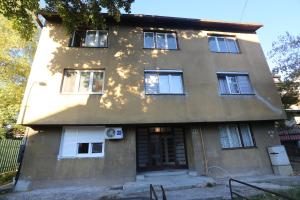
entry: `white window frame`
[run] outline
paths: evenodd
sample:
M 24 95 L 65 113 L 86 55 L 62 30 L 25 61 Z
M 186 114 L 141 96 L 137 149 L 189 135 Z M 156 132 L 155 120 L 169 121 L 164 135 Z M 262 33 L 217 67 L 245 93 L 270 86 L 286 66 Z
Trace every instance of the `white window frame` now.
M 217 78 L 219 83 L 219 75 L 221 75 L 225 77 L 227 86 L 229 91 L 229 93 L 227 94 L 221 93 L 221 92 L 219 89 L 220 95 L 253 95 L 254 93 L 252 85 L 250 80 L 249 73 L 243 72 L 217 72 Z M 237 76 L 247 76 L 249 80 L 249 85 L 251 88 L 253 92 L 251 93 L 242 93 L 237 79 Z M 235 78 L 238 90 L 238 93 L 235 93 L 231 91 L 230 85 L 229 81 L 230 83 L 229 77 L 233 77 L 232 76 Z
M 76 71 L 76 75 L 75 86 L 74 85 L 75 91 L 71 92 L 64 92 L 62 91 L 62 94 L 104 94 L 104 90 L 105 76 L 105 70 L 80 70 L 70 69 L 66 69 L 64 70 Z M 100 92 L 92 92 L 93 80 L 94 71 L 95 72 L 102 72 L 103 74 L 103 78 L 102 91 Z M 81 77 L 81 72 L 90 72 L 89 83 L 89 87 L 88 92 L 79 92 L 80 81 Z M 65 78 L 65 74 L 63 74 L 63 79 Z M 64 85 L 62 85 L 62 89 L 63 89 Z M 64 84 L 64 79 L 62 83 L 63 84 Z
M 145 94 L 150 95 L 180 95 L 184 94 L 183 74 L 183 71 L 181 70 L 145 70 L 144 73 L 145 92 Z M 166 93 L 160 93 L 159 90 L 159 75 L 160 75 L 163 74 L 168 75 L 168 83 L 169 91 L 171 91 L 172 85 L 171 86 L 170 81 L 172 74 L 176 75 L 177 74 L 181 75 L 181 82 L 182 92 L 180 93 L 170 93 L 172 92 Z M 147 74 L 156 74 L 158 77 L 158 92 L 156 93 L 148 93 L 146 90 L 146 81 L 145 76 Z
M 85 38 L 84 38 L 85 40 L 81 47 L 85 47 L 98 48 L 104 48 L 108 47 L 108 31 L 106 30 L 94 30 L 90 29 L 92 30 L 85 30 Z M 99 44 L 99 33 L 105 33 L 107 35 L 106 38 L 106 42 L 104 46 L 98 46 L 100 45 L 92 46 L 87 44 L 87 33 L 91 31 L 96 31 L 96 44 Z M 70 46 L 74 47 L 75 36 L 76 34 L 75 35 L 76 30 L 75 32 L 74 30 L 72 40 L 72 45 Z
M 76 138 L 76 147 L 73 148 L 76 148 L 76 154 L 75 152 L 74 156 L 66 156 L 62 155 L 64 142 L 66 131 L 69 127 L 63 127 L 63 131 L 61 137 L 59 152 L 58 159 L 65 159 L 84 158 L 103 158 L 105 155 L 105 141 L 104 132 L 98 134 L 103 134 L 102 139 L 100 140 L 96 140 L 91 142 L 87 142 L 78 140 L 78 130 L 80 130 L 82 128 L 89 128 L 105 130 L 105 128 L 101 126 L 89 127 L 78 126 L 74 127 L 71 127 L 73 129 L 77 129 Z M 92 153 L 92 143 L 102 143 L 102 153 Z M 88 153 L 78 153 L 79 144 L 81 143 L 88 143 L 89 145 Z
M 177 38 L 177 34 L 173 32 L 153 32 L 148 31 L 144 32 L 144 48 L 150 49 L 154 49 L 171 50 L 177 50 L 178 48 Z M 150 48 L 149 47 L 145 47 L 145 34 L 148 33 L 152 33 L 153 35 L 153 39 L 154 47 Z M 168 34 L 173 35 L 175 38 L 176 48 L 174 49 L 169 49 L 168 44 L 167 36 Z M 165 47 L 163 48 L 158 48 L 157 45 L 157 35 L 159 34 L 163 34 L 164 36 L 165 43 Z
M 217 36 L 208 36 L 208 38 L 212 38 L 214 39 L 218 50 L 217 51 L 213 51 L 210 49 L 211 52 L 228 53 L 236 54 L 240 53 L 240 51 L 239 47 L 237 43 L 237 39 L 233 37 Z M 231 39 L 235 41 L 234 43 L 237 50 L 237 52 L 231 52 L 229 47 L 227 43 L 228 43 L 227 40 L 227 39 Z M 219 43 L 218 38 L 224 39 L 224 41 L 226 48 L 227 51 L 221 51 Z
M 144 32 L 144 44 L 144 48 L 151 49 L 157 48 L 156 47 L 156 40 L 155 37 L 156 39 L 155 35 L 157 35 L 153 32 Z M 145 47 L 146 46 L 145 43 L 145 35 L 148 33 L 150 33 L 154 36 L 152 37 L 153 43 L 153 47 Z

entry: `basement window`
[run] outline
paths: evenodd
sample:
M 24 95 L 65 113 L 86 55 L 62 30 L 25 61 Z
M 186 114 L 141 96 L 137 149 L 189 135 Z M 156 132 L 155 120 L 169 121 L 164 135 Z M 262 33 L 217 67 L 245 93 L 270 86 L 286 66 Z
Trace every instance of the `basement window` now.
M 104 149 L 105 139 L 104 135 L 105 127 L 64 127 L 63 133 L 61 139 L 59 158 L 72 158 L 95 157 L 104 157 Z
M 69 46 L 76 47 L 92 47 L 103 48 L 107 47 L 107 43 L 108 31 L 104 30 L 76 30 L 78 31 L 74 31 L 71 42 L 71 45 Z
M 232 37 L 227 37 L 213 36 L 209 36 L 208 39 L 208 41 L 211 53 L 212 52 L 230 53 L 232 53 L 236 54 L 240 52 L 239 51 L 238 45 L 236 39 Z
M 223 149 L 234 148 L 246 148 L 253 147 L 255 146 L 249 124 L 230 124 L 228 125 L 222 125 L 219 127 L 220 139 L 221 145 Z
M 62 93 L 67 94 L 103 94 L 104 86 L 104 71 L 102 70 L 81 70 L 65 69 L 64 72 L 63 82 L 62 89 Z

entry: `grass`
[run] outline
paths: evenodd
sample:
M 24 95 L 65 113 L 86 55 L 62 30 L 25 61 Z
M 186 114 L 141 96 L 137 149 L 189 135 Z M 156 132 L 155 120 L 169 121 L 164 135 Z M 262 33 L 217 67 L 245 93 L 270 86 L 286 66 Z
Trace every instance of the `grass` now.
M 0 175 L 0 186 L 3 185 L 7 184 L 13 181 L 13 179 L 16 175 L 17 172 L 15 171 L 11 171 L 13 172 L 8 172 L 1 174 Z
M 282 190 L 277 192 L 283 195 L 287 196 L 296 200 L 299 199 L 300 199 L 300 186 L 298 186 L 291 189 L 287 190 L 282 191 L 284 190 Z M 265 194 L 267 193 L 263 194 L 257 195 L 256 196 L 249 198 L 252 200 L 283 200 L 284 198 L 277 197 L 273 195 L 269 194 Z

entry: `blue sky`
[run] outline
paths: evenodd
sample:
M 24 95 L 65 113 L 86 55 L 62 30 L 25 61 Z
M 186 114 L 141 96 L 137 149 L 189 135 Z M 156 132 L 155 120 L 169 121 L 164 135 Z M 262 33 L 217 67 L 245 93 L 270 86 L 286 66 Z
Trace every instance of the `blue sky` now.
M 222 20 L 242 22 L 254 22 L 263 24 L 264 26 L 257 32 L 263 48 L 265 55 L 271 50 L 272 43 L 279 35 L 283 34 L 287 31 L 294 35 L 300 34 L 300 0 L 248 0 L 244 13 L 241 20 L 241 16 L 246 0 L 178 0 L 135 0 L 135 2 L 132 6 L 132 13 L 137 14 L 144 14 L 168 16 L 193 18 L 217 20 Z

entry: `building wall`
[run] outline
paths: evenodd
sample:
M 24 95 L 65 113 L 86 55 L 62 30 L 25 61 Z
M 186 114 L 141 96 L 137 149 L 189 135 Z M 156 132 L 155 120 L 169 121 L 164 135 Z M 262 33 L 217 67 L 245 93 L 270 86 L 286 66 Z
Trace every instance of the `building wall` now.
M 218 126 L 220 124 L 208 124 L 201 126 L 205 146 L 205 150 L 207 159 L 208 171 L 208 175 L 217 176 L 233 176 L 231 175 L 239 176 L 256 175 L 273 174 L 273 173 L 269 157 L 267 151 L 268 146 L 276 145 L 280 145 L 280 140 L 278 135 L 274 131 L 274 122 L 251 122 L 250 124 L 253 136 L 256 143 L 256 147 L 247 149 L 240 148 L 238 149 L 222 149 L 221 146 L 219 133 Z M 199 174 L 205 174 L 205 165 L 203 157 L 203 150 L 201 153 L 202 158 L 198 159 L 195 157 L 195 162 L 199 162 L 200 164 L 198 168 L 196 168 Z M 198 143 L 202 144 L 200 141 Z
M 29 137 L 22 168 L 20 180 L 18 184 L 22 186 L 26 189 L 53 186 L 58 187 L 62 185 L 74 184 L 113 185 L 135 180 L 136 170 L 136 152 L 135 133 L 134 129 L 124 129 L 125 134 L 123 140 L 105 140 L 105 154 L 104 158 L 88 158 L 58 159 L 61 136 L 61 127 L 54 128 L 38 128 L 39 132 L 31 130 Z
M 241 54 L 215 53 L 209 52 L 207 36 L 208 33 L 219 33 L 197 30 L 189 30 L 171 29 L 177 31 L 179 50 L 155 50 L 143 49 L 143 27 L 117 26 L 109 26 L 108 48 L 76 48 L 68 47 L 69 37 L 61 25 L 48 22 L 47 26 L 43 28 L 31 71 L 18 123 L 35 125 L 48 124 L 119 124 L 196 122 L 205 122 L 282 119 L 284 117 L 279 96 L 274 85 L 270 72 L 256 34 L 248 33 L 222 33 L 236 36 L 240 47 Z M 92 68 L 105 69 L 104 95 L 68 95 L 60 93 L 64 68 L 87 69 Z M 185 95 L 145 95 L 144 88 L 144 69 L 182 69 L 183 73 Z M 256 95 L 228 96 L 219 95 L 216 72 L 221 71 L 248 72 Z

